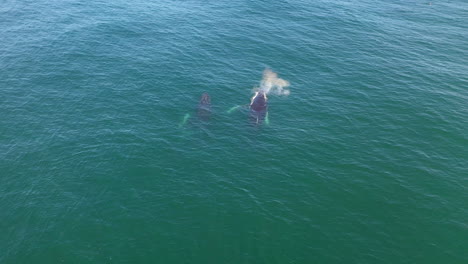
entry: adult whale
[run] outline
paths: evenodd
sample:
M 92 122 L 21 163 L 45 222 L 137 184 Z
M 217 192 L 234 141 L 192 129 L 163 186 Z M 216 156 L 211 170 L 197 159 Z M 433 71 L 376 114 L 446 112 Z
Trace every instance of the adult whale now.
M 267 118 L 268 112 L 268 108 L 267 97 L 264 91 L 257 91 L 251 100 L 250 107 L 250 118 L 253 123 L 257 124 L 257 125 L 262 123 Z
M 204 92 L 201 97 L 197 110 L 197 114 L 200 120 L 204 121 L 208 121 L 211 117 L 211 99 L 208 93 Z

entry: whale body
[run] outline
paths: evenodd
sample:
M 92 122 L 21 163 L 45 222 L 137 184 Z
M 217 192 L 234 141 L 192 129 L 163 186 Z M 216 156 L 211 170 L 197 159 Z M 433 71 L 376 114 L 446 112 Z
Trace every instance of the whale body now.
M 268 106 L 267 99 L 268 101 L 266 94 L 262 91 L 257 91 L 251 100 L 250 107 L 250 118 L 253 123 L 258 125 L 262 123 L 265 119 L 267 115 Z
M 197 114 L 200 120 L 204 121 L 208 121 L 211 117 L 211 99 L 208 93 L 206 93 L 206 92 L 202 94 L 197 110 Z

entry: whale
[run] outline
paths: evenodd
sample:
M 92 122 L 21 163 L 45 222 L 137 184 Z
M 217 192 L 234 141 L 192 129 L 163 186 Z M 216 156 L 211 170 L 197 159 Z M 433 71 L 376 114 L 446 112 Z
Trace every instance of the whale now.
M 265 92 L 261 91 L 257 91 L 251 99 L 251 102 L 249 106 L 250 110 L 250 118 L 251 122 L 257 125 L 258 125 L 264 122 L 268 114 L 268 105 L 267 101 L 268 99 Z
M 211 99 L 209 94 L 205 92 L 204 92 L 201 97 L 200 101 L 197 108 L 197 115 L 200 120 L 205 121 L 209 121 L 211 117 Z

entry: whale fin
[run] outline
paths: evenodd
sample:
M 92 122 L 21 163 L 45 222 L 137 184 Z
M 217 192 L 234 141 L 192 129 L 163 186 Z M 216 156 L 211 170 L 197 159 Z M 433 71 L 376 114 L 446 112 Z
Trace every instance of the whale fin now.
M 186 113 L 183 118 L 180 124 L 179 123 L 179 128 L 182 128 L 186 123 L 190 117 L 190 114 Z
M 242 106 L 239 105 L 235 106 L 229 109 L 227 112 L 229 114 L 233 112 L 241 107 Z

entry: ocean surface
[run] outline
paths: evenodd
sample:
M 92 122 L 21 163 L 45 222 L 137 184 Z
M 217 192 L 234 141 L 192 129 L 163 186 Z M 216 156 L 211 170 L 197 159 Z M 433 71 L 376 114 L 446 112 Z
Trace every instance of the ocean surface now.
M 59 1 L 5 0 L 0 7 L 0 264 L 43 263 L 266 263 L 423 263 L 468 264 L 468 2 L 464 0 L 435 1 L 307 0 L 212 0 Z M 257 125 L 250 122 L 247 106 L 266 68 L 290 83 L 288 95 L 269 94 L 269 121 Z M 203 91 L 211 95 L 212 111 L 210 120 L 197 118 L 197 106 Z

